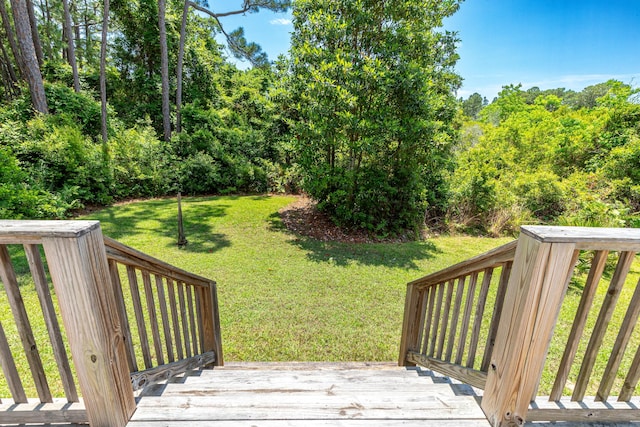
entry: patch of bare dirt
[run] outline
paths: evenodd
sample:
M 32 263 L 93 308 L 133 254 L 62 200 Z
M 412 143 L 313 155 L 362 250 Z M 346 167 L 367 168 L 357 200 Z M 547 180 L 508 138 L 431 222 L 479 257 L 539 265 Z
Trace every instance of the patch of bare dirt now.
M 392 238 L 375 236 L 364 230 L 354 229 L 350 229 L 338 226 L 330 219 L 328 215 L 318 210 L 315 202 L 306 196 L 299 196 L 297 200 L 279 211 L 280 216 L 283 223 L 287 229 L 294 233 L 321 241 L 333 241 L 347 243 L 394 243 L 415 240 L 408 235 L 398 236 Z

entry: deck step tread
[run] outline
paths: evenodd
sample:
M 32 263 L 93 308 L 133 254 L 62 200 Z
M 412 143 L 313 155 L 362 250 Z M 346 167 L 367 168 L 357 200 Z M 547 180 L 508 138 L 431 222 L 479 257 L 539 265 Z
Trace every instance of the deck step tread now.
M 181 426 L 201 426 L 213 422 L 220 426 L 261 426 L 268 427 L 298 425 L 315 426 L 357 426 L 372 425 L 392 427 L 413 425 L 446 427 L 489 426 L 475 398 L 471 396 L 456 394 L 455 389 L 442 378 L 423 370 L 374 366 L 370 368 L 341 366 L 335 370 L 323 365 L 301 369 L 271 368 L 264 366 L 248 369 L 228 368 L 189 373 L 183 377 L 149 388 L 139 398 L 138 407 L 128 427 Z

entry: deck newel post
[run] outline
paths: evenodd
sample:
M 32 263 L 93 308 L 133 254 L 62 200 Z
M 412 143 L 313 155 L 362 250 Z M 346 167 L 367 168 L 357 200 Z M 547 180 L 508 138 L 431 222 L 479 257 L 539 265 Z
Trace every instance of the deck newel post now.
M 407 362 L 407 352 L 411 350 L 415 351 L 419 351 L 420 329 L 423 320 L 421 312 L 422 300 L 422 296 L 423 292 L 414 284 L 408 283 L 405 303 L 404 316 L 399 356 L 399 366 L 415 366 L 415 363 Z
M 42 241 L 52 280 L 58 298 L 61 315 L 64 323 L 84 402 L 91 426 L 125 427 L 136 407 L 128 369 L 126 350 L 118 315 L 118 310 L 111 282 L 103 238 L 99 223 L 91 222 L 73 237 L 45 237 Z
M 573 268 L 574 243 L 545 243 L 533 233 L 520 233 L 511 274 L 506 292 L 501 321 L 498 329 L 481 406 L 491 424 L 495 426 L 518 426 L 524 424 L 530 402 L 539 382 L 550 341 L 567 285 L 568 272 Z
M 204 339 L 204 351 L 207 352 L 211 351 L 215 352 L 215 359 L 214 366 L 223 366 L 224 362 L 222 348 L 220 324 L 216 284 L 215 282 L 210 282 L 210 287 L 197 287 L 200 297 L 201 311 L 203 314 L 203 326 L 202 324 Z

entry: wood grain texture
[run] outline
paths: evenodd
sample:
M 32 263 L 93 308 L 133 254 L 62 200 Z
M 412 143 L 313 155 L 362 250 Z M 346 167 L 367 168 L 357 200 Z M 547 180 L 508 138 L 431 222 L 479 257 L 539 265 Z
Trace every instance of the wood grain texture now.
M 13 356 L 10 349 L 4 329 L 0 322 L 0 364 L 1 364 L 4 376 L 12 396 L 13 400 L 16 404 L 21 403 L 26 403 L 27 399 L 22 382 L 17 370 Z
M 558 370 L 550 396 L 550 400 L 559 400 L 563 394 L 563 389 L 565 385 L 579 345 L 580 339 L 583 335 L 584 330 L 589 312 L 593 303 L 597 288 L 605 268 L 607 259 L 608 251 L 597 251 L 594 255 L 592 262 L 582 293 L 580 301 L 567 342 Z
M 121 281 L 117 262 L 113 260 L 109 260 L 109 268 L 111 277 L 111 281 L 116 299 L 117 308 L 124 342 L 126 347 L 127 360 L 130 372 L 138 371 L 138 367 L 135 353 L 132 338 L 129 320 L 127 315 Z
M 473 303 L 475 298 L 475 292 L 478 276 L 478 272 L 473 272 L 470 277 L 469 283 L 466 290 L 466 298 L 463 318 L 460 329 L 455 363 L 461 366 L 463 358 L 468 336 L 473 307 Z
M 575 245 L 569 243 L 553 244 L 542 243 L 526 234 L 520 234 L 512 271 L 507 289 L 501 321 L 499 325 L 482 403 L 482 408 L 493 426 L 519 425 L 524 422 L 530 401 L 539 381 L 549 343 L 556 321 L 565 289 L 568 273 L 572 267 Z
M 82 402 L 69 403 L 64 399 L 59 399 L 55 398 L 51 403 L 42 403 L 36 399 L 30 399 L 26 402 L 19 404 L 0 404 L 0 424 L 5 425 L 45 424 L 48 426 L 56 423 L 65 424 L 65 427 L 71 427 L 68 423 L 88 424 L 88 417 L 86 409 Z
M 507 287 L 510 276 L 513 262 L 509 261 L 502 265 L 500 278 L 497 289 L 492 317 L 490 323 L 487 341 L 480 370 L 486 372 L 488 371 L 491 357 L 495 343 L 498 328 L 500 321 Z
M 621 252 L 616 268 L 603 302 L 586 350 L 576 382 L 572 396 L 572 400 L 580 401 L 584 398 L 595 362 L 617 302 L 631 265 L 635 257 L 635 253 L 631 252 Z
M 136 320 L 137 329 L 140 342 L 140 347 L 142 352 L 145 369 L 149 369 L 153 366 L 149 344 L 147 330 L 143 313 L 142 303 L 139 288 L 136 269 L 130 265 L 126 266 L 131 298 L 133 303 L 134 313 Z
M 38 246 L 34 245 L 24 245 L 24 249 L 37 293 L 50 340 L 63 387 L 68 402 L 78 402 L 78 395 L 72 373 L 67 352 L 65 348 L 59 323 L 56 314 L 49 288 L 44 267 Z
M 488 268 L 484 270 L 482 283 L 476 306 L 472 332 L 466 366 L 473 369 L 474 367 L 476 354 L 478 347 L 482 322 L 492 276 L 493 272 L 493 268 Z
M 131 387 L 125 346 L 122 337 L 113 290 L 101 231 L 99 226 L 75 238 L 43 238 L 43 245 L 65 328 L 76 368 L 79 382 L 88 417 L 92 425 L 125 426 L 136 407 Z
M 7 247 L 4 245 L 0 245 L 0 280 L 2 280 L 10 307 L 14 317 L 15 325 L 19 335 L 29 366 L 40 401 L 44 403 L 52 402 L 52 397 L 39 352 L 21 294 L 16 275 Z
M 444 378 L 435 376 L 430 371 L 380 368 L 368 369 L 332 369 L 328 363 L 325 367 L 301 369 L 253 370 L 243 369 L 202 371 L 193 376 L 187 375 L 143 393 L 139 400 L 138 409 L 128 426 L 159 425 L 222 425 L 300 425 L 348 425 L 352 421 L 365 425 L 386 426 L 389 421 L 411 426 L 427 426 L 436 421 L 438 426 L 466 426 L 470 425 L 488 427 L 488 423 L 473 396 L 458 394 Z M 445 382 L 434 385 L 434 377 Z
M 196 356 L 149 369 L 137 372 L 131 374 L 131 382 L 133 390 L 136 391 L 155 383 L 169 379 L 188 370 L 192 370 L 201 368 L 211 364 L 215 363 L 216 356 L 214 352 L 208 352 Z
M 484 389 L 486 385 L 487 373 L 479 371 L 459 365 L 441 361 L 437 359 L 413 352 L 410 352 L 407 358 L 417 365 L 427 368 L 456 379 L 479 389 Z

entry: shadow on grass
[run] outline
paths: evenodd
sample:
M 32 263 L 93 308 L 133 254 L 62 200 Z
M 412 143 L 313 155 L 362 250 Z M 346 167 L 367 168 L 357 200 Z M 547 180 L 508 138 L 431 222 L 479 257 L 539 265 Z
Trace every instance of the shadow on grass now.
M 288 233 L 296 237 L 289 242 L 307 252 L 307 257 L 314 262 L 331 263 L 340 266 L 346 266 L 352 263 L 356 263 L 369 266 L 381 266 L 394 268 L 419 269 L 417 261 L 434 258 L 436 254 L 441 252 L 432 242 L 422 241 L 399 243 L 349 243 L 322 241 L 294 233 L 285 226 L 281 219 L 280 214 L 276 213 L 269 217 L 270 230 Z
M 138 235 L 154 235 L 171 238 L 171 242 L 166 247 L 177 245 L 178 235 L 177 202 L 175 198 L 149 201 L 108 208 L 90 215 L 90 218 L 99 220 L 104 233 L 117 240 Z M 224 234 L 214 232 L 211 219 L 225 216 L 229 205 L 211 203 L 218 198 L 183 198 L 182 206 L 184 230 L 188 243 L 183 249 L 188 252 L 201 253 L 218 251 L 232 244 Z

